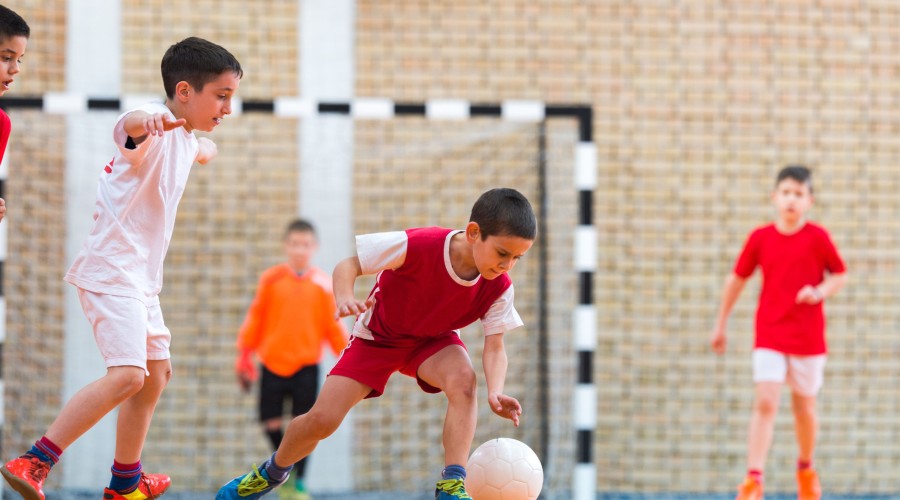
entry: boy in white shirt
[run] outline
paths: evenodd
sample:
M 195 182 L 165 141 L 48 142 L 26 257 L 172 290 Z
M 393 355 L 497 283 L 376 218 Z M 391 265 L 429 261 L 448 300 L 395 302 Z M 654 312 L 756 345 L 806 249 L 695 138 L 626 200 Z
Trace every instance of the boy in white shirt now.
M 163 263 L 172 235 L 177 208 L 194 161 L 205 164 L 218 153 L 210 139 L 194 137 L 193 130 L 212 131 L 231 110 L 231 100 L 238 89 L 243 72 L 237 59 L 223 47 L 193 36 L 171 46 L 163 57 L 161 68 L 167 98 L 165 104 L 148 104 L 121 115 L 112 133 L 118 151 L 100 175 L 92 230 L 64 279 L 78 288 L 78 295 L 107 368 L 106 375 L 81 389 L 66 405 L 42 438 L 27 452 L 0 468 L 7 482 L 27 500 L 44 500 L 43 481 L 64 450 L 114 408 L 119 407 L 115 456 L 110 484 L 104 491 L 104 500 L 157 498 L 167 490 L 172 480 L 164 474 L 144 474 L 139 460 L 156 403 L 171 376 L 170 333 L 163 321 L 158 298 L 162 285 Z

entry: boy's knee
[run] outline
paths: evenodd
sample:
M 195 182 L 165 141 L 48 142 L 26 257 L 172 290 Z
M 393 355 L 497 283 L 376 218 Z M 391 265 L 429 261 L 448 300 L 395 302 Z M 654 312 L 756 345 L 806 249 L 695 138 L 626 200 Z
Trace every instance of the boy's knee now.
M 449 379 L 448 387 L 443 390 L 450 397 L 456 396 L 469 399 L 473 399 L 476 397 L 477 387 L 475 371 L 469 367 L 465 367 L 465 369 L 461 369 Z
M 757 398 L 754 404 L 755 406 L 755 411 L 763 415 L 773 415 L 776 413 L 778 406 L 778 398 L 766 396 L 762 396 Z
M 137 367 L 125 366 L 127 367 L 115 367 L 110 369 L 109 375 L 113 380 L 120 396 L 126 398 L 131 396 L 140 391 L 143 387 L 146 379 L 144 369 Z

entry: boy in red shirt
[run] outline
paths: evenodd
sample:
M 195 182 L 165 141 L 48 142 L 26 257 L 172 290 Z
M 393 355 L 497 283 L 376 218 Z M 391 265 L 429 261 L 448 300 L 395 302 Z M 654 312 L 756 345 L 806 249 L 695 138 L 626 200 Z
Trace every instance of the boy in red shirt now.
M 257 379 L 257 372 L 251 356 L 255 351 L 262 364 L 262 377 L 260 386 L 259 417 L 274 449 L 278 448 L 283 438 L 282 423 L 284 400 L 289 396 L 292 401 L 292 417 L 306 413 L 312 407 L 318 393 L 319 363 L 325 341 L 337 356 L 346 345 L 347 337 L 343 324 L 337 319 L 330 275 L 311 265 L 311 260 L 318 247 L 314 227 L 307 221 L 298 219 L 289 224 L 284 235 L 284 251 L 288 261 L 265 270 L 261 277 L 255 296 L 239 333 L 238 346 L 240 354 L 235 367 L 244 390 L 249 390 L 249 383 Z M 304 485 L 306 457 L 294 464 L 295 480 L 294 488 L 284 488 L 282 497 L 297 500 L 307 500 L 311 498 Z
M 251 500 L 261 497 L 286 480 L 292 463 L 310 454 L 320 441 L 334 432 L 350 409 L 365 398 L 380 396 L 394 371 L 415 378 L 423 392 L 444 393 L 449 401 L 443 426 L 444 468 L 434 496 L 439 500 L 471 500 L 464 487 L 465 468 L 475 431 L 477 414 L 476 375 L 458 330 L 480 319 L 484 328 L 483 366 L 488 390 L 488 403 L 494 413 L 518 425 L 522 407 L 516 399 L 503 394 L 507 363 L 502 334 L 523 324 L 513 305 L 513 285 L 507 273 L 532 246 L 536 233 L 536 219 L 528 200 L 515 190 L 500 188 L 485 192 L 476 202 L 464 231 L 434 227 L 356 236 L 357 255 L 341 261 L 334 270 L 334 293 L 340 316 L 358 315 L 350 343 L 329 375 L 311 411 L 292 420 L 281 446 L 262 466 L 232 480 L 218 491 L 217 500 Z M 376 283 L 366 300 L 357 300 L 352 293 L 357 276 L 377 273 Z
M 21 59 L 24 55 L 30 33 L 30 28 L 24 19 L 15 12 L 0 4 L 0 96 L 4 95 L 10 88 L 14 80 L 14 76 L 20 72 Z M 3 159 L 11 130 L 11 121 L 6 113 L 0 108 L 0 163 Z M 6 211 L 5 200 L 0 196 L 0 222 L 4 218 Z
M 725 352 L 727 319 L 745 283 L 758 265 L 764 276 L 756 317 L 756 334 L 753 355 L 753 377 L 755 385 L 755 397 L 748 438 L 748 475 L 739 488 L 737 500 L 755 500 L 763 497 L 763 470 L 771 442 L 781 386 L 786 383 L 792 389 L 792 402 L 799 453 L 797 472 L 799 500 L 820 499 L 821 491 L 818 476 L 812 466 L 817 427 L 816 396 L 822 384 L 826 359 L 824 300 L 837 292 L 846 282 L 845 265 L 825 228 L 805 220 L 805 212 L 814 204 L 810 171 L 804 166 L 789 166 L 779 171 L 772 200 L 778 212 L 777 221 L 756 229 L 751 233 L 723 290 L 715 328 L 711 338 L 711 347 L 717 355 Z

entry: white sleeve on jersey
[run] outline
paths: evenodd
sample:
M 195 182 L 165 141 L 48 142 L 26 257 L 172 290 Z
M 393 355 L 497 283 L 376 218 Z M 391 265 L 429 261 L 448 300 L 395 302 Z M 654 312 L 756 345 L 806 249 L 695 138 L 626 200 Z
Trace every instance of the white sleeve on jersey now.
M 386 269 L 395 269 L 401 266 L 405 261 L 408 244 L 408 237 L 405 231 L 394 231 L 392 232 L 374 233 L 355 236 L 357 252 L 363 274 L 374 274 Z
M 518 327 L 524 324 L 514 306 L 514 289 L 511 283 L 509 288 L 492 304 L 488 311 L 482 318 L 482 322 L 485 336 L 503 333 L 507 331 Z

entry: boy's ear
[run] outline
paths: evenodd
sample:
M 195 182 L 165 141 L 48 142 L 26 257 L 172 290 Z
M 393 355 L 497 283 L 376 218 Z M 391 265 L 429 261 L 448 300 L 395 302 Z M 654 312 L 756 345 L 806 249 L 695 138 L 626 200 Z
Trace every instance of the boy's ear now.
M 468 241 L 473 242 L 481 237 L 481 233 L 480 226 L 475 222 L 470 221 L 467 225 L 465 233 Z
M 193 91 L 191 86 L 188 82 L 184 81 L 180 81 L 176 84 L 175 91 L 175 95 L 181 102 L 185 102 L 190 96 Z

